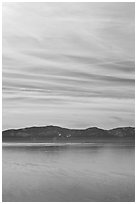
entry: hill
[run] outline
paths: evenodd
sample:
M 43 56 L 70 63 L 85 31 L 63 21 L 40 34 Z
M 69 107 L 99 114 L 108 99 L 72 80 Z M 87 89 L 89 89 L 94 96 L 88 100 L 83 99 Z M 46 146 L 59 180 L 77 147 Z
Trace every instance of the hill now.
M 125 141 L 129 141 L 133 142 L 135 139 L 135 128 L 133 127 L 123 127 L 107 130 L 102 129 L 95 127 L 93 127 L 85 129 L 72 129 L 64 128 L 56 126 L 46 126 L 42 127 L 31 127 L 19 129 L 12 129 L 6 130 L 2 132 L 2 142 L 82 142 L 109 141 L 120 141 L 124 140 Z

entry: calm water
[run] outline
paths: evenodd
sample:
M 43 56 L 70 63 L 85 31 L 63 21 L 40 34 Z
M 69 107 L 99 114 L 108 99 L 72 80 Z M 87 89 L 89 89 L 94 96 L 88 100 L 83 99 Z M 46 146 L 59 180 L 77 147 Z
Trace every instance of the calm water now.
M 125 145 L 121 146 L 105 145 L 101 144 L 97 145 L 96 144 L 82 145 L 61 145 L 31 144 L 27 145 L 23 144 L 22 145 L 16 144 L 3 145 L 3 201 L 14 202 L 23 202 L 28 201 L 32 202 L 49 201 L 57 202 L 62 201 L 80 202 L 81 201 L 105 202 L 110 201 L 114 202 L 117 201 L 134 201 L 134 178 L 134 147 Z

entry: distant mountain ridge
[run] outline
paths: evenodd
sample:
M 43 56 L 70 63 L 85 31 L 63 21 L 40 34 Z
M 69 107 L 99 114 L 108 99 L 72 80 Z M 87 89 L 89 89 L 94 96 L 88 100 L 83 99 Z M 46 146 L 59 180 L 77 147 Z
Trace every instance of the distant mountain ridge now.
M 34 127 L 30 127 L 18 129 L 12 129 L 6 130 L 2 132 L 2 142 L 81 142 L 108 141 L 118 141 L 122 140 L 129 141 L 134 141 L 135 137 L 135 128 L 133 127 L 121 127 L 108 130 L 101 129 L 96 127 L 92 127 L 85 129 L 73 129 L 63 128 L 58 126 L 54 126 L 50 125 L 52 126 Z

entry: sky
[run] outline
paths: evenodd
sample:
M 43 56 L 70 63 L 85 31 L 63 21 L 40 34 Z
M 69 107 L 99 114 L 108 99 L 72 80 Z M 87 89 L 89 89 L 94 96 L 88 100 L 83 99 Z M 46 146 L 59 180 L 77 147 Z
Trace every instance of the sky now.
M 123 126 L 134 126 L 135 104 L 134 96 L 135 70 L 135 52 L 134 48 L 135 40 L 134 3 L 111 3 L 74 3 L 70 2 L 60 3 L 16 3 L 3 3 L 2 42 L 3 46 L 2 51 L 2 84 L 3 90 L 2 117 L 3 129 L 15 128 L 35 126 L 58 125 L 62 127 L 75 128 L 85 128 L 94 126 L 106 129 Z

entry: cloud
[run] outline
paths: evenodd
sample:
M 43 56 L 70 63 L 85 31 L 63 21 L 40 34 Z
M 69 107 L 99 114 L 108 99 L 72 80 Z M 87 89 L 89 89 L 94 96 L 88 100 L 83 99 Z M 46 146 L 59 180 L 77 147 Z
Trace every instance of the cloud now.
M 3 6 L 3 128 L 27 126 L 38 124 L 40 125 L 53 124 L 72 127 L 81 127 L 81 123 L 86 128 L 89 124 L 106 128 L 122 125 L 130 125 L 134 124 L 134 85 L 135 81 L 134 76 L 135 69 L 134 54 L 134 3 L 4 3 Z M 14 113 L 14 119 L 11 119 Z

